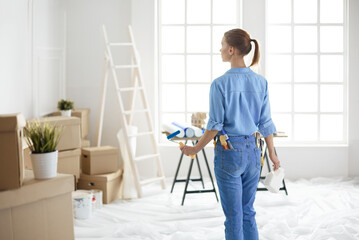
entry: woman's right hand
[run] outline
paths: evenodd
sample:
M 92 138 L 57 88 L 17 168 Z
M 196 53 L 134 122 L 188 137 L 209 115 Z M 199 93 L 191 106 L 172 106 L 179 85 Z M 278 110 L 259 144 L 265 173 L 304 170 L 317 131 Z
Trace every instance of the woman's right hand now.
M 274 151 L 273 152 L 269 152 L 269 156 L 273 164 L 273 168 L 275 172 L 280 166 L 280 161 L 279 161 L 277 156 Z

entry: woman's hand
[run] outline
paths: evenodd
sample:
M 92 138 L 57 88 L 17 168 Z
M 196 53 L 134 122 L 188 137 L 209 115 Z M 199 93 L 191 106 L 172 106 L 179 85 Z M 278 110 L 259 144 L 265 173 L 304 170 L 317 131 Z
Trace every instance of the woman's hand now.
M 273 168 L 275 172 L 280 166 L 280 161 L 279 161 L 277 156 L 276 155 L 274 151 L 273 152 L 269 152 L 269 156 L 273 164 Z
M 180 149 L 182 152 L 184 154 L 188 156 L 189 155 L 193 155 L 197 154 L 200 150 L 201 149 L 198 149 L 197 145 L 193 147 L 191 146 L 183 145 L 185 146 L 180 147 Z

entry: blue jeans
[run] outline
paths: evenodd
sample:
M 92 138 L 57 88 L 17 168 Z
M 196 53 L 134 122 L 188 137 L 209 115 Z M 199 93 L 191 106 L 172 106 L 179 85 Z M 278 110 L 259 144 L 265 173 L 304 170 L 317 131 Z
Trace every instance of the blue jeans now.
M 261 149 L 256 147 L 255 137 L 251 136 L 240 136 L 238 137 L 229 137 L 234 149 L 226 150 L 217 142 L 215 150 L 214 168 L 223 211 L 226 218 L 224 223 L 225 227 L 225 234 L 226 240 L 258 240 L 258 232 L 255 217 L 256 213 L 253 206 L 260 174 L 261 161 L 260 159 Z

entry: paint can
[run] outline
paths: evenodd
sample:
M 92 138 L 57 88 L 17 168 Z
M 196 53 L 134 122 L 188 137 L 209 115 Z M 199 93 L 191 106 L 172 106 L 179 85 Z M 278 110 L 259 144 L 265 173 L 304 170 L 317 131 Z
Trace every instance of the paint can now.
M 90 190 L 93 196 L 92 197 L 92 211 L 94 211 L 98 209 L 102 208 L 103 204 L 103 194 L 102 190 L 95 189 L 91 189 L 93 190 Z
M 93 195 L 91 191 L 85 190 L 78 190 L 73 192 L 72 193 L 72 200 L 74 217 L 77 219 L 86 219 L 92 216 L 92 203 Z

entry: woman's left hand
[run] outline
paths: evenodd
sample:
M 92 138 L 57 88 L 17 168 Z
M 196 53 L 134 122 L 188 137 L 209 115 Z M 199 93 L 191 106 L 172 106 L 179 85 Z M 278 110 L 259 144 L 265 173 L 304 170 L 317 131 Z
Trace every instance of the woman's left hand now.
M 194 147 L 185 145 L 181 147 L 180 148 L 180 149 L 182 152 L 184 154 L 188 156 L 188 155 L 192 155 L 197 154 L 200 150 L 199 148 L 199 151 L 195 145 Z

